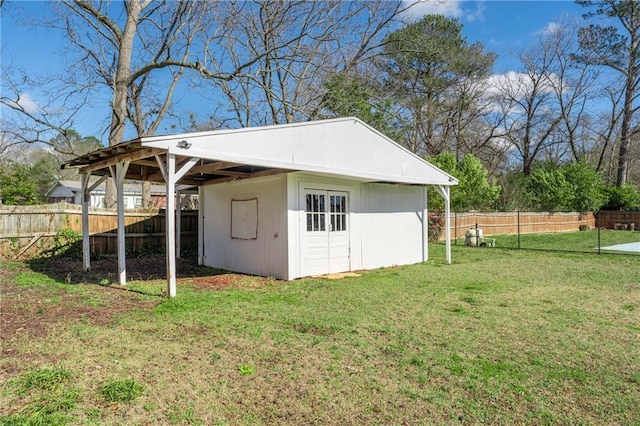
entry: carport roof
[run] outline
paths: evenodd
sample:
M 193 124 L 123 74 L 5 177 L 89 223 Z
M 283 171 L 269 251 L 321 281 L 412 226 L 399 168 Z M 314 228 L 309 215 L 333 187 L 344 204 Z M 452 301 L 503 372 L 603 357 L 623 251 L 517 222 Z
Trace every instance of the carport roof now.
M 449 186 L 457 184 L 456 179 L 407 150 L 357 118 L 350 117 L 301 123 L 139 138 L 92 152 L 65 163 L 62 167 L 80 167 L 80 173 L 99 175 L 109 175 L 109 167 L 122 162 L 130 162 L 125 179 L 165 182 L 158 161 L 164 162 L 167 154 L 176 155 L 177 168 L 195 157 L 199 161 L 181 177 L 177 184 L 191 186 L 298 171 L 345 177 L 367 182 Z

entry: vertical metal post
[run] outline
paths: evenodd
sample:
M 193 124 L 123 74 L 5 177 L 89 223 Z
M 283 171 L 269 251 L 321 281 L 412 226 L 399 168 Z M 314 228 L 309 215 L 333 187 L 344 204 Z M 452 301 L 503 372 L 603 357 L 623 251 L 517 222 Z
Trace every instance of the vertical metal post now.
M 600 211 L 596 212 L 596 225 L 597 229 L 598 247 L 598 254 L 601 254 L 601 236 L 600 217 Z
M 458 211 L 454 212 L 454 239 L 455 243 L 454 243 L 457 247 L 457 226 L 458 228 L 457 221 L 457 212 Z
M 521 247 L 521 243 L 520 220 L 520 211 L 517 211 L 517 226 L 518 244 L 518 249 L 522 248 Z

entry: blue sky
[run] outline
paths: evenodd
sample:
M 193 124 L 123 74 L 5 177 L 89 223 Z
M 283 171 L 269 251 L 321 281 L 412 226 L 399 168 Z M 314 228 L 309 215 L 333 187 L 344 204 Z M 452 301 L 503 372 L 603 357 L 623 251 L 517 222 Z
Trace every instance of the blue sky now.
M 538 35 L 557 24 L 565 16 L 578 16 L 586 10 L 569 0 L 543 1 L 495 1 L 427 0 L 421 2 L 413 8 L 414 20 L 428 13 L 438 13 L 458 18 L 464 26 L 463 32 L 470 44 L 479 40 L 489 49 L 499 55 L 493 72 L 500 74 L 515 70 L 517 63 L 514 59 L 514 55 L 524 48 L 533 46 Z M 3 64 L 24 69 L 29 75 L 36 76 L 61 67 L 61 50 L 63 46 L 62 34 L 57 31 L 30 27 L 19 22 L 35 14 L 42 14 L 43 2 L 9 0 L 0 8 L 1 18 L 1 32 L 2 60 Z M 104 116 L 95 110 L 87 109 L 74 126 L 81 135 L 96 135 L 104 141 L 105 137 L 98 132 L 106 126 Z M 24 103 L 32 103 L 34 108 L 42 101 L 35 94 L 23 93 Z M 203 118 L 208 111 L 202 110 Z
M 498 54 L 498 58 L 493 72 L 500 73 L 514 70 L 514 55 L 523 49 L 533 45 L 540 33 L 547 31 L 566 17 L 579 17 L 587 10 L 569 0 L 541 1 L 527 1 L 521 0 L 497 1 L 426 0 L 421 2 L 414 7 L 415 13 L 420 16 L 429 13 L 436 13 L 457 18 L 464 25 L 463 32 L 469 43 L 479 41 L 483 43 L 487 49 Z

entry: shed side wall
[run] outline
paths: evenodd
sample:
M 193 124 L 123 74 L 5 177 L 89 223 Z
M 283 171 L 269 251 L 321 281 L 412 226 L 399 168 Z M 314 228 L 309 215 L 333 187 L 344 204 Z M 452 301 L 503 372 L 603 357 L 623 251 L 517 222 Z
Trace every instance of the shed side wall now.
M 305 275 L 301 257 L 302 253 L 304 208 L 300 194 L 307 188 L 349 192 L 350 270 L 371 269 L 388 266 L 421 263 L 427 248 L 424 244 L 422 219 L 424 210 L 424 190 L 422 186 L 411 186 L 363 183 L 341 179 L 331 179 L 321 176 L 295 173 L 288 175 L 289 187 L 290 254 L 289 258 L 290 278 L 297 278 Z
M 203 195 L 205 199 L 203 217 L 204 228 L 203 233 L 203 263 L 209 266 L 237 272 L 287 279 L 287 186 L 285 175 L 267 178 L 204 186 Z M 247 239 L 231 238 L 232 223 L 231 208 L 232 200 L 250 200 L 257 199 L 257 234 L 255 239 Z
M 424 247 L 422 219 L 423 221 L 424 201 L 423 188 L 419 186 L 408 186 L 377 184 L 370 184 L 364 183 L 361 190 L 360 209 L 356 212 L 355 217 L 361 230 L 361 268 L 368 269 L 390 266 L 419 263 L 423 261 L 423 253 L 428 247 Z

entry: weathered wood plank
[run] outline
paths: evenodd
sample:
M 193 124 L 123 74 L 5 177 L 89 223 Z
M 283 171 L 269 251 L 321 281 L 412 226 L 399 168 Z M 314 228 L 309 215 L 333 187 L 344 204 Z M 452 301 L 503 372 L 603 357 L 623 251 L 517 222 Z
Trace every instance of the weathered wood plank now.
M 0 206 L 0 258 L 12 258 L 38 234 L 42 234 L 39 240 L 24 254 L 31 257 L 36 256 L 54 246 L 54 236 L 64 227 L 82 233 L 81 207 L 63 203 L 43 206 Z M 158 252 L 164 250 L 165 214 L 163 210 L 142 210 L 125 211 L 125 243 L 127 251 L 138 252 L 151 251 Z M 117 216 L 114 210 L 91 208 L 89 212 L 90 250 L 92 256 L 107 255 L 116 253 L 115 235 L 117 227 Z M 196 211 L 183 211 L 181 217 L 181 233 L 186 248 L 195 250 L 194 236 L 197 235 L 198 216 Z

